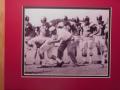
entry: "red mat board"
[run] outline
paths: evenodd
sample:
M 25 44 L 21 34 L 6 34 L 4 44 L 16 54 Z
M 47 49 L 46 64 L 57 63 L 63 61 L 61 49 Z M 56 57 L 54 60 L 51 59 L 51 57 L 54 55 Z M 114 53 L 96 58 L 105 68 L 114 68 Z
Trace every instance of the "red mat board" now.
M 90 89 L 99 90 L 114 90 L 112 89 L 118 90 L 120 89 L 119 84 L 119 75 L 120 77 L 119 68 L 120 68 L 119 65 L 119 46 L 120 44 L 118 40 L 119 38 L 119 31 L 118 31 L 120 26 L 119 25 L 119 15 L 120 17 L 119 9 L 120 1 L 116 0 L 108 0 L 110 1 L 103 0 L 97 1 L 99 0 L 89 0 L 91 1 L 85 0 L 70 0 L 72 1 L 66 0 L 62 0 L 60 1 L 54 0 L 11 0 L 13 1 L 8 0 L 5 0 L 5 70 L 4 68 L 5 76 L 4 75 L 5 84 L 4 82 L 5 90 L 68 90 L 66 89 L 73 90 L 73 89 L 76 90 L 81 89 L 86 90 Z M 33 77 L 35 78 L 27 77 L 23 77 L 22 74 L 22 29 L 23 31 L 22 23 L 23 25 L 22 19 L 23 11 L 23 7 L 70 7 L 94 8 L 111 8 L 112 10 L 111 15 L 112 13 L 111 28 L 111 59 L 110 74 L 110 78 L 91 78 L 93 77 L 87 78 L 83 78 L 85 77 L 79 78 L 76 77 L 72 78 L 68 77 L 64 78 L 63 76 L 62 78 L 56 77 L 58 78 L 50 77 Z

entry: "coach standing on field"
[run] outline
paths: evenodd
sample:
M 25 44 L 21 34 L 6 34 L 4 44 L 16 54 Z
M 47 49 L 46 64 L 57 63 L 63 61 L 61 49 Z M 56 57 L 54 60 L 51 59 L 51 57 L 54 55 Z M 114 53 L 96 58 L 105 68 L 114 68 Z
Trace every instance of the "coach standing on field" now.
M 75 47 L 74 45 L 72 48 L 71 44 L 73 41 L 74 43 L 72 35 L 69 31 L 64 28 L 65 27 L 63 22 L 61 22 L 58 24 L 57 31 L 57 36 L 58 36 L 57 40 L 55 40 L 52 42 L 50 43 L 54 43 L 61 42 L 59 48 L 58 47 L 57 59 L 58 63 L 57 64 L 58 67 L 61 67 L 64 63 L 62 59 L 63 57 L 64 51 L 67 47 L 68 54 L 70 57 L 75 66 L 78 66 L 77 60 L 76 59 L 75 52 L 72 52 L 76 50 L 74 49 Z

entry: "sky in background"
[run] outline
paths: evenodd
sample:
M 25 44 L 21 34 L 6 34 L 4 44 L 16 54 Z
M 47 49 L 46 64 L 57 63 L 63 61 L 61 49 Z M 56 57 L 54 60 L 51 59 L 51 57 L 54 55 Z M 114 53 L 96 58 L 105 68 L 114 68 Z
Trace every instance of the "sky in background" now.
M 44 16 L 47 17 L 48 22 L 51 20 L 60 18 L 61 20 L 64 16 L 68 16 L 68 18 L 73 18 L 78 16 L 80 19 L 81 21 L 85 16 L 89 16 L 90 17 L 90 21 L 96 23 L 96 17 L 100 15 L 104 16 L 103 17 L 103 19 L 106 23 L 108 19 L 109 21 L 109 10 L 97 9 L 45 9 L 41 8 L 43 9 L 39 8 L 26 8 L 25 11 L 25 17 L 26 15 L 30 17 L 30 21 L 33 25 L 38 26 L 41 24 L 41 20 Z

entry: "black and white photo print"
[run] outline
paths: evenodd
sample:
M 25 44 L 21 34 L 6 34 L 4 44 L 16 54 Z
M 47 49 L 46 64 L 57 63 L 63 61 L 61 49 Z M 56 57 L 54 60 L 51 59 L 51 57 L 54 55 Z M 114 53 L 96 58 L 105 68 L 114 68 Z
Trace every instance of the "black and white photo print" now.
M 60 77 L 110 77 L 110 51 L 111 41 L 110 43 L 111 35 L 110 36 L 111 28 L 111 9 L 109 8 L 58 8 L 30 7 L 24 7 L 23 10 L 23 33 L 22 35 L 23 39 L 22 43 L 23 48 L 22 53 L 22 72 L 23 76 L 35 76 Z

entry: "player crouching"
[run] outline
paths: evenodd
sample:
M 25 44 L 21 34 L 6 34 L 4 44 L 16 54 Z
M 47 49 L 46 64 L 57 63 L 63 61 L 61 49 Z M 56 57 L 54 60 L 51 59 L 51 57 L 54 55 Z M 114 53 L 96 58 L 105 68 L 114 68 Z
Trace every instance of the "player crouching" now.
M 52 25 L 49 29 L 51 35 L 52 36 L 47 39 L 46 40 L 41 47 L 40 47 L 38 52 L 40 56 L 41 62 L 40 60 L 41 64 L 41 67 L 46 67 L 48 63 L 52 64 L 56 59 L 56 56 L 55 55 L 51 55 L 53 54 L 51 53 L 53 48 L 55 47 L 55 44 L 50 42 L 54 41 L 52 40 L 56 40 L 57 36 L 56 38 L 56 28 L 53 26 Z M 53 60 L 54 60 L 54 61 L 53 62 Z

